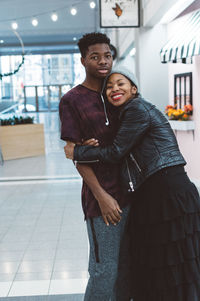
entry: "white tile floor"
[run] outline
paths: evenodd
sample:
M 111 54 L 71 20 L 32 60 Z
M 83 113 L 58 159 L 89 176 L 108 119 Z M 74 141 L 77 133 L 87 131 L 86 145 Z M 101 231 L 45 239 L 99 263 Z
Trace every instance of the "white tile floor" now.
M 64 143 L 59 138 L 59 122 L 57 113 L 44 113 L 36 116 L 36 120 L 45 123 L 46 156 L 37 157 L 6 161 L 0 168 L 0 297 L 38 296 L 35 300 L 46 301 L 45 295 L 51 297 L 56 295 L 61 296 L 58 300 L 80 300 L 80 295 L 75 295 L 74 299 L 71 294 L 83 294 L 87 281 L 88 244 L 86 230 L 81 207 L 81 180 L 72 163 L 65 158 L 63 150 Z M 64 296 L 72 296 L 68 299 Z
M 36 157 L 6 161 L 0 168 L 0 297 L 55 295 L 74 294 L 83 294 L 87 281 L 88 244 L 85 224 L 81 207 L 81 180 L 72 163 L 65 158 L 63 150 L 64 143 L 59 139 L 59 125 L 57 113 L 40 113 L 36 118 L 45 122 L 45 132 L 46 156 Z

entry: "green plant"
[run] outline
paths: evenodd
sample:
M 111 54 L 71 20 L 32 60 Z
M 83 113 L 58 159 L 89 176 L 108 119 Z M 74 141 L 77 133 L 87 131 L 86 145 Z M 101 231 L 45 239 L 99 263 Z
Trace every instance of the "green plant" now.
M 34 120 L 34 117 L 26 116 L 27 117 L 19 116 L 20 117 L 13 116 L 13 117 L 6 119 L 0 119 L 0 125 L 4 126 L 8 125 L 12 125 L 27 124 L 33 124 Z

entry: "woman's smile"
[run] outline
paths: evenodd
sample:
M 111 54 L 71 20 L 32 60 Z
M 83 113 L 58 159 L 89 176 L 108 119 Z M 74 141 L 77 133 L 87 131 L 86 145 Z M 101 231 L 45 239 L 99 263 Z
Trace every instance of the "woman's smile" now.
M 116 106 L 120 106 L 122 105 L 131 99 L 137 91 L 137 88 L 131 84 L 130 80 L 121 74 L 115 73 L 114 73 L 109 76 L 106 87 L 106 95 L 108 100 L 112 105 Z
M 115 99 L 115 101 L 120 99 L 123 95 L 122 93 L 116 93 L 111 96 L 114 101 Z

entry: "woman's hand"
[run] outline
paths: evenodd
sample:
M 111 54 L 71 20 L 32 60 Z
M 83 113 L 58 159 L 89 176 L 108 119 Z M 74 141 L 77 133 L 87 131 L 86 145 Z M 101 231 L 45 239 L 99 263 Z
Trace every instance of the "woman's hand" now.
M 67 158 L 73 160 L 74 156 L 74 150 L 75 144 L 73 142 L 69 142 L 69 140 L 66 145 L 64 147 L 65 154 Z
M 90 139 L 89 139 L 83 142 L 82 145 L 98 146 L 99 146 L 98 140 L 93 138 L 92 138 Z
M 66 158 L 73 160 L 74 156 L 74 150 L 75 144 L 73 142 L 67 141 L 67 143 L 64 147 L 64 151 L 65 151 Z M 99 146 L 98 140 L 93 138 L 89 139 L 85 141 L 81 144 L 82 143 L 77 143 L 77 145 L 86 145 L 95 146 Z

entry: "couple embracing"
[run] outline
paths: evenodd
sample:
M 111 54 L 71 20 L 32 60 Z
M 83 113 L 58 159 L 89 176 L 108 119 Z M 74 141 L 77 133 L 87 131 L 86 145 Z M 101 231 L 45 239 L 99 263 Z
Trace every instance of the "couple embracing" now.
M 122 67 L 112 69 L 112 57 L 110 39 L 103 33 L 90 33 L 83 36 L 78 43 L 81 54 L 81 61 L 87 73 L 84 82 L 72 89 L 63 96 L 60 102 L 61 138 L 66 141 L 65 152 L 67 158 L 74 160 L 76 167 L 83 179 L 82 194 L 82 205 L 87 227 L 90 245 L 89 268 L 89 278 L 84 299 L 86 301 L 200 301 L 200 200 L 196 187 L 189 179 L 184 169 L 185 161 L 181 154 L 174 134 L 166 118 L 154 105 L 142 98 L 139 93 L 137 80 L 132 72 L 126 68 Z

